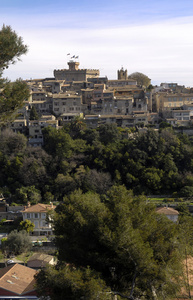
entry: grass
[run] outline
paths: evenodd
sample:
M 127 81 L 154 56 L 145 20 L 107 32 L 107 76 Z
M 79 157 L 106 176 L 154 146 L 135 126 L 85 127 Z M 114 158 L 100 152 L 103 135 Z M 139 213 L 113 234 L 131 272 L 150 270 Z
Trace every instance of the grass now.
M 156 202 L 158 201 L 162 201 L 166 198 L 159 198 L 155 197 L 157 198 L 152 198 L 148 197 L 148 200 L 151 201 L 156 201 Z
M 28 251 L 30 252 L 23 253 L 19 255 L 14 257 L 14 259 L 15 259 L 24 263 L 27 263 L 28 259 L 35 253 L 32 251 Z M 6 260 L 13 259 L 11 258 L 5 258 L 1 250 L 0 251 L 0 262 L 4 262 Z
M 32 251 L 30 251 L 26 253 L 23 253 L 15 257 L 16 259 L 25 263 L 27 263 L 28 259 L 35 253 Z

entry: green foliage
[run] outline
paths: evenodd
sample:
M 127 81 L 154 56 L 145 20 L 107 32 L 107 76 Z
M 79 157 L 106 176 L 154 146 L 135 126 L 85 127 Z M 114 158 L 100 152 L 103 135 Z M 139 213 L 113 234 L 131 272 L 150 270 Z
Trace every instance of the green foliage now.
M 139 72 L 136 72 L 131 74 L 127 77 L 135 80 L 136 80 L 138 85 L 144 86 L 146 87 L 150 86 L 151 80 L 152 79 L 148 78 L 148 76 L 144 74 Z
M 16 155 L 25 151 L 27 144 L 27 139 L 24 135 L 19 133 L 19 134 L 13 132 L 13 131 L 9 129 L 5 129 L 1 131 L 0 138 L 1 143 L 0 144 L 0 150 L 3 154 L 7 155 L 11 155 L 15 154 Z
M 74 118 L 71 122 L 69 128 L 70 135 L 75 138 L 79 137 L 81 133 L 85 128 L 86 130 L 86 124 L 83 119 L 84 118 L 82 118 L 78 116 Z
M 6 67 L 7 69 L 10 64 L 14 64 L 17 60 L 20 60 L 20 56 L 27 53 L 27 46 L 23 44 L 23 41 L 21 37 L 19 37 L 15 31 L 13 31 L 11 27 L 3 25 L 3 26 L 0 32 L 0 69 L 5 69 Z
M 52 300 L 74 299 L 75 300 L 79 299 L 92 300 L 98 299 L 101 300 L 111 300 L 111 294 L 105 284 L 100 278 L 98 274 L 88 268 L 81 270 L 77 269 L 70 265 L 66 265 L 58 270 L 55 270 L 51 267 L 47 267 L 47 269 L 42 270 L 36 275 L 37 289 L 38 295 L 40 295 L 42 299 L 48 299 L 46 298 L 49 294 Z
M 160 124 L 159 122 L 159 128 L 161 129 L 170 127 L 171 128 L 172 128 L 171 124 L 164 121 L 163 120 Z
M 176 210 L 178 210 L 179 214 L 180 212 L 180 217 L 183 216 L 191 216 L 191 213 L 190 213 L 188 208 L 186 204 L 185 203 L 181 203 L 177 205 Z
M 30 111 L 30 115 L 29 119 L 32 120 L 38 120 L 39 118 L 37 111 L 35 107 L 36 106 L 32 106 L 32 107 Z
M 116 125 L 117 124 L 111 123 L 113 124 L 105 124 L 100 126 L 99 129 L 99 138 L 101 142 L 105 145 L 110 144 L 108 143 L 113 143 L 118 142 L 118 141 L 121 137 L 120 133 Z
M 16 117 L 17 110 L 23 106 L 23 101 L 29 97 L 29 90 L 27 84 L 20 79 L 19 79 L 14 82 L 9 82 L 1 77 L 4 69 L 9 67 L 10 64 L 14 64 L 18 60 L 20 60 L 20 56 L 27 52 L 27 46 L 23 44 L 22 38 L 17 35 L 15 31 L 12 30 L 10 26 L 3 25 L 2 29 L 0 31 L 0 121 L 1 125 L 6 124 L 8 120 L 11 121 Z
M 193 197 L 193 186 L 185 186 L 181 189 L 180 193 L 182 197 Z
M 135 197 L 122 186 L 114 186 L 105 196 L 100 198 L 98 194 L 87 193 L 82 195 L 81 190 L 71 194 L 57 207 L 54 219 L 54 228 L 56 236 L 56 242 L 59 252 L 59 259 L 62 272 L 64 272 L 63 263 L 68 263 L 73 266 L 75 271 L 79 272 L 83 275 L 88 266 L 92 272 L 99 274 L 100 278 L 111 291 L 112 293 L 133 299 L 143 295 L 147 299 L 153 299 L 153 290 L 158 297 L 164 294 L 166 298 L 174 295 L 179 286 L 176 280 L 181 271 L 181 261 L 178 249 L 177 236 L 177 229 L 176 225 L 164 216 L 156 214 L 154 206 L 146 203 L 145 198 L 141 197 Z M 51 296 L 55 288 L 55 284 L 51 288 Z M 60 271 L 54 270 L 59 275 Z M 70 289 L 72 289 L 72 283 L 70 283 Z M 64 287 L 66 279 L 68 278 L 64 278 Z M 69 295 L 73 296 L 71 290 Z
M 23 231 L 19 231 L 15 230 L 11 232 L 8 234 L 7 239 L 3 244 L 3 251 L 7 251 L 5 252 L 10 253 L 17 255 L 20 254 L 29 250 L 31 246 L 31 240 L 28 234 L 25 230 Z
M 29 220 L 26 219 L 25 221 L 21 221 L 19 224 L 18 230 L 20 231 L 24 230 L 28 233 L 33 232 L 33 231 L 35 227 L 34 223 L 33 223 Z
M 64 195 L 70 193 L 79 188 L 85 191 L 94 191 L 100 194 L 106 193 L 113 183 L 125 184 L 128 189 L 132 189 L 135 194 L 139 194 L 144 193 L 148 195 L 165 194 L 170 195 L 176 192 L 180 196 L 191 197 L 191 189 L 193 182 L 193 148 L 187 136 L 183 135 L 177 135 L 169 128 L 165 128 L 160 131 L 155 131 L 151 129 L 144 133 L 136 133 L 128 138 L 124 138 L 119 128 L 115 125 L 109 125 L 105 124 L 96 129 L 81 129 L 78 134 L 72 138 L 69 133 L 69 128 L 64 127 L 58 130 L 54 128 L 50 127 L 44 129 L 44 149 L 28 147 L 27 140 L 22 134 L 17 134 L 7 130 L 2 131 L 0 137 L 0 188 L 2 193 L 7 197 L 11 197 L 11 201 L 18 203 L 20 199 L 26 203 L 30 198 L 33 203 L 43 200 L 48 202 L 54 200 L 61 201 Z M 26 192 L 32 185 L 37 192 L 35 197 L 26 196 Z
M 31 203 L 35 204 L 41 201 L 41 196 L 40 191 L 35 188 L 35 186 L 28 186 L 26 187 L 22 187 L 16 190 L 16 197 L 18 202 L 23 204 L 27 204 L 27 202 L 31 202 Z
M 73 146 L 73 141 L 68 133 L 65 132 L 65 129 L 58 130 L 52 127 L 47 127 L 43 129 L 43 133 L 45 145 L 44 148 L 48 153 L 54 156 L 63 157 L 69 157 L 71 154 L 71 149 Z

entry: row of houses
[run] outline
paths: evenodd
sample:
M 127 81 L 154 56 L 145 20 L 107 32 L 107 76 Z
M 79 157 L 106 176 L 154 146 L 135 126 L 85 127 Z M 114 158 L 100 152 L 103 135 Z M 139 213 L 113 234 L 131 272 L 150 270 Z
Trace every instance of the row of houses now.
M 110 80 L 106 77 L 100 77 L 99 70 L 79 69 L 79 63 L 72 60 L 68 62 L 69 69 L 54 70 L 54 77 L 41 79 L 27 80 L 30 91 L 30 97 L 24 101 L 24 106 L 18 113 L 18 118 L 10 125 L 13 131 L 27 134 L 29 138 L 29 143 L 33 146 L 41 146 L 43 142 L 42 128 L 49 126 L 57 128 L 69 122 L 77 116 L 84 119 L 88 127 L 95 128 L 105 123 L 115 123 L 121 127 L 145 126 L 150 124 L 156 127 L 163 120 L 174 126 L 191 126 L 193 118 L 193 94 L 192 90 L 178 85 L 177 83 L 169 84 L 163 84 L 148 92 L 144 86 L 139 86 L 136 80 L 128 78 L 126 69 L 118 70 L 118 78 L 114 80 Z M 32 109 L 34 107 L 39 117 L 38 119 L 31 116 Z

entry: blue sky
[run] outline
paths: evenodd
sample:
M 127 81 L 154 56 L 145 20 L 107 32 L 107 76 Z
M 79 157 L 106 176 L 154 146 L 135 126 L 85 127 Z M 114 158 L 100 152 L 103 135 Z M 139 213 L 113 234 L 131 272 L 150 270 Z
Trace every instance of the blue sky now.
M 138 0 L 110 0 L 103 1 L 73 0 L 69 1 L 63 0 L 35 0 L 31 1 L 15 0 L 0 0 L 0 25 L 10 25 L 21 36 L 29 48 L 27 55 L 22 57 L 22 61 L 10 68 L 3 74 L 13 80 L 19 77 L 24 79 L 52 77 L 54 69 L 67 68 L 68 53 L 79 56 L 80 68 L 90 68 L 99 69 L 101 76 L 106 76 L 110 79 L 117 79 L 117 70 L 122 67 L 128 70 L 128 74 L 138 71 L 147 75 L 152 79 L 152 83 L 158 85 L 162 82 L 177 82 L 186 86 L 193 86 L 193 1 L 187 0 L 156 0 L 152 1 Z

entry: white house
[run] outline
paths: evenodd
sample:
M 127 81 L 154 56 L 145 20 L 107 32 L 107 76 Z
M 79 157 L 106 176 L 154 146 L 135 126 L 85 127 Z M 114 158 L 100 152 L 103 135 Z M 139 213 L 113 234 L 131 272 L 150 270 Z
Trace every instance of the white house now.
M 50 223 L 48 223 L 46 218 L 48 212 L 54 210 L 55 208 L 56 207 L 52 204 L 48 205 L 46 204 L 38 203 L 38 204 L 31 206 L 29 203 L 28 205 L 22 212 L 24 222 L 25 220 L 29 220 L 34 223 L 35 226 L 33 234 L 36 235 L 51 235 L 52 233 L 52 228 Z
M 160 207 L 156 209 L 156 211 L 157 213 L 166 215 L 168 219 L 169 219 L 174 222 L 177 222 L 179 213 L 178 211 L 170 207 Z

